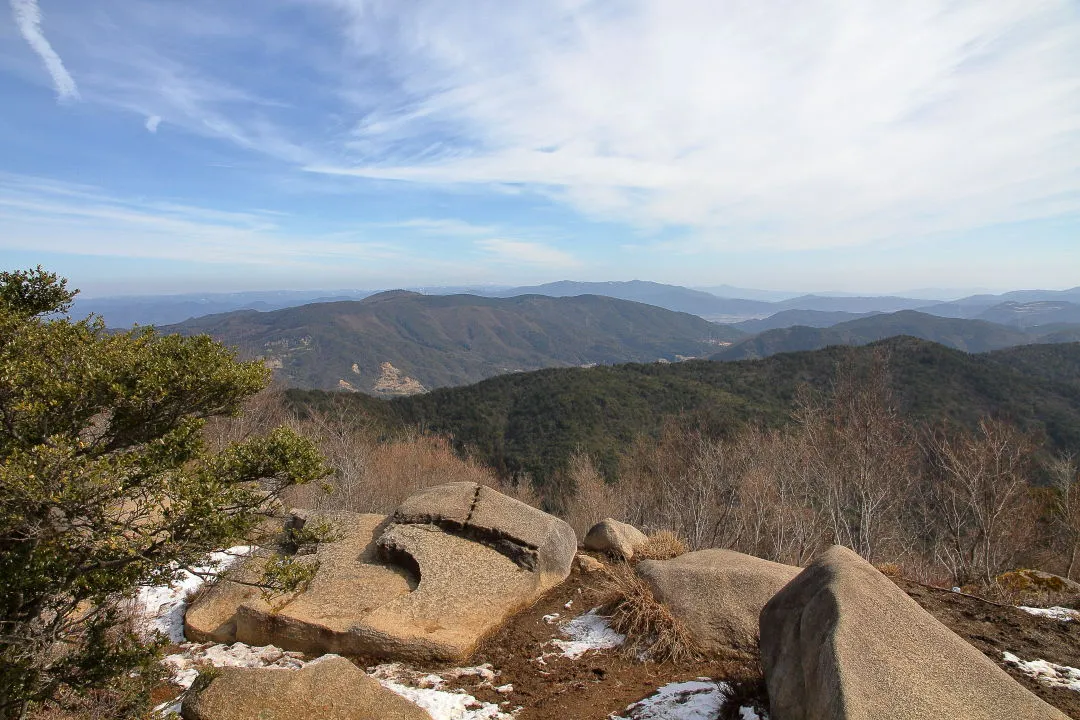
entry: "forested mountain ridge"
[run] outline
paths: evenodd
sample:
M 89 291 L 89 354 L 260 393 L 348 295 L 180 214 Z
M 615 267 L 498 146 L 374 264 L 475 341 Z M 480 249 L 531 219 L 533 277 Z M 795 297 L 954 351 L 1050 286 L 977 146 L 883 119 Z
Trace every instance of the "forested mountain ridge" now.
M 532 295 L 498 298 L 463 295 L 432 296 L 393 290 L 353 302 L 319 303 L 268 312 L 241 311 L 209 316 L 159 328 L 160 333 L 207 334 L 240 350 L 246 357 L 262 357 L 288 385 L 326 389 L 340 388 L 387 394 L 416 392 L 436 387 L 462 385 L 501 374 L 552 367 L 679 359 L 710 354 L 719 346 L 743 335 L 738 329 L 708 322 L 699 317 L 633 302 L 597 296 L 560 298 Z
M 817 351 L 779 354 L 765 359 L 736 362 L 693 361 L 677 364 L 632 364 L 584 369 L 552 369 L 499 377 L 465 387 L 440 389 L 429 394 L 387 401 L 354 395 L 297 391 L 288 394 L 294 408 L 326 408 L 392 432 L 394 428 L 411 427 L 453 436 L 455 444 L 506 475 L 527 474 L 542 484 L 557 475 L 572 453 L 581 449 L 595 458 L 605 472 L 614 474 L 618 458 L 640 434 L 657 435 L 666 422 L 681 421 L 712 435 L 731 433 L 747 423 L 773 427 L 789 422 L 799 386 L 827 390 L 840 364 L 866 365 L 877 353 L 886 358 L 892 391 L 900 411 L 911 418 L 930 422 L 951 421 L 970 427 L 986 415 L 1008 418 L 1024 428 L 1046 434 L 1050 448 L 1080 452 L 1080 343 L 1019 347 L 1000 352 L 973 355 L 912 337 L 898 337 L 861 347 L 836 346 Z

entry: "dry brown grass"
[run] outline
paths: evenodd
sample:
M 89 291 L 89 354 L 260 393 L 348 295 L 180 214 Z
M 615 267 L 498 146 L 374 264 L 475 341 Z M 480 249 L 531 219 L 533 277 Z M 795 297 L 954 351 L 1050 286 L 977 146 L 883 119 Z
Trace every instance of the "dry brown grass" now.
M 407 497 L 424 488 L 451 482 L 469 481 L 501 488 L 493 472 L 473 461 L 458 457 L 448 441 L 443 436 L 417 435 L 388 442 L 380 442 L 361 431 L 318 428 L 306 425 L 301 431 L 316 438 L 334 473 L 327 480 L 328 492 L 321 487 L 313 485 L 295 489 L 287 500 L 292 506 L 324 511 L 332 510 L 365 513 L 390 513 Z M 527 497 L 527 493 L 523 491 L 514 494 Z
M 695 660 L 699 655 L 699 651 L 688 629 L 663 604 L 656 600 L 649 586 L 626 564 L 619 564 L 605 569 L 606 576 L 602 585 L 606 613 L 613 629 L 627 637 L 623 650 L 632 657 L 644 656 L 659 662 L 685 662 Z
M 649 536 L 647 544 L 635 552 L 635 557 L 642 559 L 667 560 L 686 554 L 688 550 L 686 543 L 674 533 L 663 529 Z
M 618 488 L 607 483 L 587 454 L 576 452 L 569 458 L 568 473 L 574 492 L 572 498 L 567 502 L 563 517 L 574 530 L 578 538 L 584 538 L 588 531 L 598 522 L 609 517 L 622 519 L 625 514 L 625 496 Z
M 888 562 L 875 565 L 877 570 L 888 577 L 893 578 L 897 578 L 904 577 L 904 572 L 902 567 L 899 563 L 893 562 Z

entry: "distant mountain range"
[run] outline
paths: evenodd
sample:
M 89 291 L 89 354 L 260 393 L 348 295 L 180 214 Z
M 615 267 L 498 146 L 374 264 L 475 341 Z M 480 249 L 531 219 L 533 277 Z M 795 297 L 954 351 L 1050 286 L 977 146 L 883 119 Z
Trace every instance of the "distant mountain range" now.
M 128 328 L 134 325 L 161 325 L 178 323 L 192 318 L 244 309 L 266 311 L 298 306 L 309 303 L 359 299 L 371 295 L 372 291 L 358 290 L 283 291 L 127 296 L 88 298 L 77 297 L 71 315 L 80 318 L 92 313 L 104 318 L 110 328 Z
M 983 352 L 1021 345 L 1040 343 L 1068 342 L 1080 340 L 1080 325 L 1058 325 L 1045 328 L 1033 327 L 1026 330 L 981 320 L 936 317 L 926 313 L 908 310 L 887 314 L 874 314 L 826 327 L 790 326 L 767 330 L 738 342 L 712 355 L 712 359 L 728 361 L 768 357 L 779 353 L 812 350 L 834 345 L 863 345 L 894 336 L 910 336 L 938 343 L 950 348 L 971 352 Z M 819 320 L 825 321 L 825 317 L 818 315 Z M 745 329 L 747 322 L 740 325 Z
M 733 324 L 733 326 L 749 333 L 758 333 L 771 330 L 796 326 L 803 326 L 817 328 L 824 328 L 877 313 L 856 313 L 840 311 L 800 310 L 784 310 L 765 318 L 749 320 Z
M 569 297 L 589 294 L 610 297 L 653 305 L 674 311 L 690 313 L 712 321 L 722 322 L 750 317 L 760 317 L 776 312 L 776 304 L 757 300 L 723 298 L 701 291 L 678 286 L 636 280 L 625 282 L 581 282 L 561 281 L 542 285 L 511 288 L 499 292 L 497 296 L 504 297 L 531 294 L 559 297 Z
M 1071 324 L 1080 323 L 1080 304 L 1064 301 L 1041 301 L 1021 302 L 1009 301 L 992 307 L 976 315 L 977 319 L 1025 328 L 1058 324 Z
M 383 395 L 409 394 L 437 387 L 466 384 L 497 375 L 541 368 L 636 362 L 672 361 L 704 356 L 745 335 L 736 328 L 710 323 L 695 315 L 675 312 L 651 305 L 592 295 L 562 298 L 533 295 L 499 298 L 470 295 L 425 295 L 404 291 L 389 291 L 357 301 L 311 304 L 267 312 L 245 310 L 203 317 L 159 328 L 160 333 L 207 334 L 239 349 L 243 356 L 263 358 L 285 382 L 293 386 L 354 390 Z
M 464 385 L 502 374 L 546 368 L 634 362 L 676 362 L 699 356 L 730 362 L 839 345 L 858 346 L 897 336 L 911 336 L 968 352 L 983 352 L 1023 345 L 1080 341 L 1080 297 L 1080 288 L 1064 291 L 1020 291 L 998 295 L 979 295 L 931 305 L 913 298 L 804 295 L 774 302 L 718 297 L 699 290 L 648 282 L 579 283 L 566 281 L 532 287 L 482 288 L 484 295 L 339 291 L 326 302 L 321 291 L 92 299 L 78 302 L 74 315 L 91 311 L 103 314 L 111 328 L 156 318 L 185 318 L 175 323 L 156 321 L 161 332 L 206 333 L 239 349 L 243 357 L 263 359 L 288 386 L 355 391 L 386 396 L 415 394 L 441 387 Z
M 847 294 L 796 294 L 777 291 L 762 291 L 726 286 L 708 288 L 714 292 L 643 281 L 615 282 L 560 282 L 524 287 L 435 287 L 413 288 L 427 295 L 469 294 L 504 298 L 530 294 L 564 297 L 592 294 L 653 305 L 677 312 L 687 312 L 714 322 L 743 323 L 750 320 L 776 318 L 760 326 L 762 330 L 794 325 L 827 326 L 873 312 L 887 313 L 910 309 L 944 317 L 979 319 L 1025 327 L 1044 324 L 1077 322 L 1074 309 L 1066 306 L 1057 310 L 1039 303 L 1080 304 L 1080 288 L 1062 291 L 1017 291 L 996 295 L 974 295 L 947 302 L 932 302 L 918 297 L 880 296 L 863 297 Z M 360 299 L 374 293 L 366 290 L 292 291 L 85 298 L 77 300 L 73 314 L 80 317 L 92 312 L 104 316 L 109 327 L 122 328 L 135 324 L 171 324 L 200 316 L 243 309 L 268 311 L 317 302 Z M 851 314 L 832 317 L 782 314 L 794 310 Z

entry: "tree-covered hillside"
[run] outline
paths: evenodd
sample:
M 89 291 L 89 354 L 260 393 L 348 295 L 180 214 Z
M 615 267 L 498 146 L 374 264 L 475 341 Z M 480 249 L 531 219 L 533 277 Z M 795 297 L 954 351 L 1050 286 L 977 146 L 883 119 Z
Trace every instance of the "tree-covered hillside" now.
M 395 290 L 354 302 L 319 303 L 269 312 L 242 311 L 204 317 L 160 328 L 161 333 L 205 334 L 240 349 L 245 356 L 265 358 L 285 383 L 295 386 L 328 389 L 345 388 L 368 392 L 394 392 L 401 387 L 385 381 L 385 362 L 426 388 L 462 385 L 499 375 L 543 368 L 650 361 L 710 354 L 719 344 L 742 336 L 740 330 L 707 322 L 699 317 L 633 302 L 597 296 L 558 298 L 532 295 L 509 298 L 494 298 L 469 295 L 431 296 Z
M 294 391 L 289 396 L 295 407 L 331 408 L 387 429 L 408 427 L 452 435 L 457 445 L 506 474 L 527 473 L 542 483 L 559 472 L 575 449 L 590 453 L 608 473 L 614 472 L 618 455 L 640 434 L 657 435 L 665 423 L 678 420 L 721 436 L 747 423 L 775 426 L 787 422 L 800 385 L 827 390 L 839 365 L 867 364 L 877 352 L 887 357 L 892 388 L 901 411 L 909 417 L 934 422 L 947 419 L 972 427 L 982 415 L 1010 418 L 1022 427 L 1045 433 L 1052 447 L 1080 452 L 1080 344 L 1019 347 L 1004 352 L 973 355 L 910 337 L 896 337 L 865 347 L 830 347 L 820 351 L 780 354 L 761 360 L 734 362 L 691 361 L 679 364 L 634 364 L 584 369 L 552 369 L 499 377 L 465 387 L 443 389 L 424 395 L 386 401 L 346 394 Z

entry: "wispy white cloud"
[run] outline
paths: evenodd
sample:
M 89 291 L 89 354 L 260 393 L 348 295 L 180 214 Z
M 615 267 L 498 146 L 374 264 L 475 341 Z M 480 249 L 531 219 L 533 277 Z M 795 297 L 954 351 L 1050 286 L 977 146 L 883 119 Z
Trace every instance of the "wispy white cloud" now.
M 409 4 L 332 0 L 350 19 L 351 46 L 367 65 L 393 78 L 395 92 L 381 102 L 359 96 L 366 118 L 354 128 L 357 162 L 312 165 L 315 172 L 443 186 L 521 184 L 599 218 L 631 222 L 643 228 L 689 227 L 687 248 L 743 246 L 746 242 L 789 248 L 832 247 L 1080 212 L 1080 18 L 1069 0 L 1019 0 L 963 4 L 934 0 L 887 4 L 821 1 L 804 3 L 719 3 L 708 0 L 566 1 L 536 4 L 423 1 Z
M 87 186 L 74 186 L 15 175 L 0 175 L 0 220 L 5 228 L 0 247 L 8 250 L 37 251 L 46 246 L 51 252 L 135 258 L 181 260 L 236 265 L 318 267 L 340 262 L 403 261 L 409 254 L 354 232 L 296 234 L 281 226 L 282 214 L 263 211 L 231 211 L 178 203 L 114 197 Z
M 502 239 L 487 239 L 476 241 L 476 245 L 498 262 L 513 264 L 524 264 L 553 269 L 567 269 L 579 267 L 581 263 L 572 254 L 543 243 Z
M 162 117 L 158 115 L 152 115 L 146 119 L 145 125 L 146 129 L 151 133 L 156 133 L 160 124 L 162 121 Z
M 497 258 L 555 267 L 574 259 L 523 225 L 568 217 L 550 204 L 629 229 L 639 257 L 668 261 L 673 254 L 724 251 L 879 247 L 997 224 L 1080 215 L 1080 19 L 1073 0 L 999 0 L 988 3 L 929 0 L 889 3 L 810 0 L 801 3 L 698 0 L 554 0 L 511 4 L 502 0 L 295 0 L 238 7 L 206 0 L 176 4 L 142 0 L 101 0 L 49 14 L 48 33 L 76 69 L 83 100 L 134 113 L 152 133 L 160 115 L 178 132 L 226 143 L 258 159 L 259 182 L 276 169 L 298 196 L 358 193 L 357 209 L 374 197 L 404 203 L 421 192 L 449 190 L 472 205 L 465 221 L 423 218 L 385 224 L 386 233 L 460 240 L 458 245 Z M 542 209 L 532 217 L 484 211 L 485 200 L 517 191 L 513 208 Z M 33 8 L 30 26 L 40 34 L 40 17 L 32 0 L 12 0 L 12 7 Z M 454 213 L 450 203 L 428 203 L 417 213 Z M 209 161 L 234 163 L 241 178 L 247 160 L 238 154 Z
M 395 228 L 418 232 L 425 235 L 447 237 L 462 238 L 475 237 L 481 235 L 490 235 L 496 231 L 495 226 L 476 224 L 454 218 L 413 218 L 400 221 L 379 224 L 380 227 Z
M 37 0 L 10 0 L 13 16 L 20 33 L 33 50 L 39 55 L 52 79 L 59 101 L 79 99 L 79 92 L 75 82 L 60 58 L 44 35 L 41 28 L 42 15 Z

